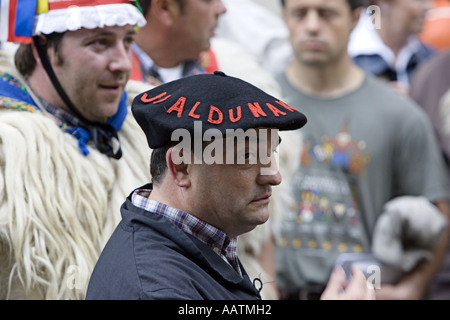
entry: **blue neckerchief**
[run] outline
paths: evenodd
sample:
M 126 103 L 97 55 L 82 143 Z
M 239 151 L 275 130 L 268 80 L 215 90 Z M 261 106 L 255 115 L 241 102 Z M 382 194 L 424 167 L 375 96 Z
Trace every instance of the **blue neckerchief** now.
M 37 105 L 31 96 L 28 92 L 26 87 L 17 79 L 8 73 L 0 72 L 0 100 L 6 105 L 3 107 L 14 108 L 19 108 L 6 103 L 10 102 L 15 104 L 22 104 L 23 106 L 27 105 L 37 107 Z
M 74 126 L 65 130 L 77 138 L 79 148 L 83 155 L 86 156 L 90 153 L 87 147 L 87 143 L 92 139 L 91 133 L 85 129 L 78 126 Z M 106 122 L 111 125 L 116 131 L 120 130 L 127 115 L 128 110 L 127 105 L 127 94 L 125 91 L 121 99 L 117 113 Z

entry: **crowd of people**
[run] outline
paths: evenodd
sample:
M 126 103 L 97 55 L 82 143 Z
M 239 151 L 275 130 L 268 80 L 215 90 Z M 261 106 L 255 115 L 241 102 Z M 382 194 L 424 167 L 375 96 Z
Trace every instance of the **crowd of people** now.
M 450 214 L 450 29 L 439 27 L 450 21 L 450 0 L 278 0 L 276 13 L 264 0 L 107 0 L 90 4 L 84 1 L 38 0 L 26 8 L 12 1 L 1 1 L 0 50 L 0 299 L 340 299 L 450 299 L 450 256 L 448 219 Z M 190 134 L 188 147 L 180 150 L 173 137 L 181 129 Z M 208 151 L 214 160 L 221 154 L 230 162 L 217 163 L 204 160 Z M 229 132 L 243 129 L 243 140 Z

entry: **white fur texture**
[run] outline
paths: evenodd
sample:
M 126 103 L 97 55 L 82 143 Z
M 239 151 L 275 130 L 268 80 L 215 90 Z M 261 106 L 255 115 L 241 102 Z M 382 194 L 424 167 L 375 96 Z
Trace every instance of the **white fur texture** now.
M 110 159 L 92 148 L 89 157 L 82 156 L 78 148 L 76 139 L 61 130 L 52 118 L 37 113 L 1 110 L 0 115 L 0 299 L 83 299 L 90 275 L 101 251 L 120 218 L 120 206 L 131 191 L 150 180 L 149 166 L 150 152 L 144 135 L 132 116 L 130 112 L 119 134 L 124 156 L 119 160 Z

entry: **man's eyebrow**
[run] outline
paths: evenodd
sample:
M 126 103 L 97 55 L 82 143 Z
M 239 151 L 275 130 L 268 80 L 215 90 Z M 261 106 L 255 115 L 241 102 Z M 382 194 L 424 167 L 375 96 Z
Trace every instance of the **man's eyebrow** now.
M 135 28 L 132 29 L 127 32 L 128 35 L 135 35 L 137 33 L 135 29 Z
M 277 148 L 281 143 L 282 139 L 281 136 L 278 135 L 278 141 L 276 141 L 276 145 L 271 147 L 274 149 Z M 261 143 L 261 138 L 260 140 L 259 134 L 256 139 L 257 139 L 257 142 L 258 144 Z M 270 138 L 271 142 L 275 142 L 271 139 L 273 138 Z
M 98 31 L 93 33 L 88 36 L 92 38 L 94 37 L 103 36 L 114 36 L 116 35 L 114 32 L 106 30 L 100 30 Z M 133 36 L 136 34 L 136 30 L 132 29 L 125 34 L 128 36 Z

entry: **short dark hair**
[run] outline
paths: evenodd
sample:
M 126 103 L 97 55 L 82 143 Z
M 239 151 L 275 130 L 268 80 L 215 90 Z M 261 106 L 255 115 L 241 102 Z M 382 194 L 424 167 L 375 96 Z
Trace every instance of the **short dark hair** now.
M 164 146 L 153 149 L 151 154 L 150 165 L 150 172 L 153 185 L 160 185 L 165 174 L 168 169 L 166 159 L 166 154 L 170 148 L 175 146 L 179 143 L 175 141 L 171 143 Z M 193 154 L 194 150 L 194 140 L 192 140 L 191 143 L 192 148 L 191 151 Z M 202 150 L 203 150 L 208 143 L 203 143 Z
M 143 11 L 144 17 L 147 14 L 151 6 L 151 0 L 138 0 L 139 4 L 141 7 Z
M 143 11 L 144 16 L 146 16 L 150 9 L 152 0 L 139 0 L 139 4 L 141 7 Z M 185 5 L 185 1 L 187 0 L 176 0 L 180 6 L 182 12 L 184 12 Z
M 369 1 L 370 0 L 347 0 L 348 3 L 352 11 L 360 7 L 362 7 L 368 5 Z M 284 8 L 285 5 L 285 0 L 281 0 L 281 3 Z
M 168 146 L 164 146 L 159 148 L 153 149 L 151 156 L 150 165 L 150 172 L 152 179 L 152 183 L 155 185 L 160 185 L 165 174 L 167 170 L 166 155 L 171 146 L 169 144 Z
M 27 76 L 31 75 L 34 70 L 36 66 L 36 61 L 34 57 L 32 52 L 32 48 L 31 44 L 21 44 L 17 50 L 15 54 L 14 62 L 17 69 L 23 76 Z M 40 39 L 45 51 L 49 48 L 54 48 L 55 52 L 59 51 L 60 44 L 65 33 L 52 33 Z
M 150 172 L 152 180 L 153 185 L 160 185 L 165 174 L 168 169 L 166 159 L 166 155 L 168 151 L 171 147 L 177 146 L 179 142 L 175 141 L 167 145 L 153 149 L 151 156 L 150 163 Z M 210 144 L 215 140 L 213 138 L 212 141 L 203 141 L 202 146 L 202 152 Z M 191 149 L 190 151 L 193 156 L 195 149 L 194 148 L 195 142 L 193 138 L 191 141 Z

